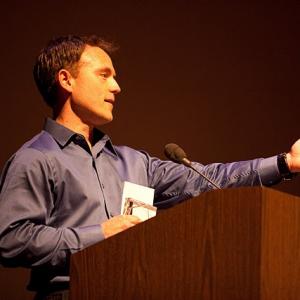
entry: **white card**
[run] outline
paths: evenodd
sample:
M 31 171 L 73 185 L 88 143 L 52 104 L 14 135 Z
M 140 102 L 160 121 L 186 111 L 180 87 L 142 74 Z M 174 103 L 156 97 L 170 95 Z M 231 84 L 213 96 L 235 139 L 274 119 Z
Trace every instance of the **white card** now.
M 132 215 L 134 215 L 138 217 L 142 220 L 146 220 L 156 215 L 156 210 L 148 209 L 147 210 L 147 205 L 153 206 L 154 194 L 154 190 L 155 189 L 125 181 L 124 184 L 123 188 L 122 201 L 121 210 L 121 214 L 123 214 L 126 201 L 129 198 L 137 201 L 142 204 L 140 206 L 132 208 Z M 145 206 L 142 205 L 145 204 Z

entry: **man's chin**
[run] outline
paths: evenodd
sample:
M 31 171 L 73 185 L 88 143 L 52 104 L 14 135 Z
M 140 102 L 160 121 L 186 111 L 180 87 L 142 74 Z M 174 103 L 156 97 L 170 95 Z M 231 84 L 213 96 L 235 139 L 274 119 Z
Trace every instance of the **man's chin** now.
M 93 125 L 96 127 L 97 127 L 108 124 L 109 123 L 113 121 L 113 115 L 109 115 L 107 116 L 100 116 L 97 118 L 96 119 Z

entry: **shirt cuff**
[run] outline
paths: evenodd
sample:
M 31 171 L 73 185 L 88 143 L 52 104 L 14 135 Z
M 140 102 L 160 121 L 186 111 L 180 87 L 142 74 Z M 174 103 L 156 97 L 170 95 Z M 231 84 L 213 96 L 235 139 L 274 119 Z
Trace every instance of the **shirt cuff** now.
M 268 186 L 273 185 L 281 181 L 282 177 L 278 169 L 277 158 L 277 156 L 278 155 L 263 159 L 262 158 L 258 171 L 261 181 L 262 184 Z
M 81 247 L 82 249 L 97 243 L 103 240 L 104 240 L 104 236 L 101 225 L 100 224 L 98 225 L 93 225 L 76 228 L 77 233 L 79 236 L 81 244 Z

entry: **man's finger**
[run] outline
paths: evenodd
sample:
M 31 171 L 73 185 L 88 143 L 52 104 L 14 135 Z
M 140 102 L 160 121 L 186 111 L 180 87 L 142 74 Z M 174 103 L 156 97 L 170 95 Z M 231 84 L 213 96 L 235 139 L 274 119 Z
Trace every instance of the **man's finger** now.
M 134 224 L 137 224 L 142 222 L 142 220 L 136 216 L 132 215 L 127 215 L 126 218 L 128 221 Z

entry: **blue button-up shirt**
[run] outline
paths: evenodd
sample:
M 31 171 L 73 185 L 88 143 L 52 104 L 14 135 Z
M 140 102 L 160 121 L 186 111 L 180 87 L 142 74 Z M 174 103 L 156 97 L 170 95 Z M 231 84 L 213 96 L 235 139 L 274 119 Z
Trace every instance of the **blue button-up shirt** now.
M 90 149 L 83 136 L 70 130 L 48 118 L 44 130 L 24 145 L 12 156 L 3 169 L 0 185 L 0 262 L 7 266 L 25 266 L 33 269 L 30 287 L 34 289 L 44 288 L 51 280 L 68 274 L 68 259 L 70 254 L 104 239 L 100 224 L 112 217 L 120 214 L 123 182 L 128 181 L 155 189 L 155 205 L 159 208 L 164 208 L 211 189 L 211 185 L 196 173 L 185 166 L 151 157 L 145 152 L 139 151 L 123 146 L 113 146 L 108 136 L 95 129 L 94 135 L 95 145 Z M 280 180 L 275 156 L 270 158 L 225 164 L 212 164 L 205 166 L 195 162 L 193 166 L 203 172 L 223 188 L 235 186 L 246 186 L 259 184 L 270 185 Z

